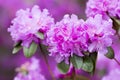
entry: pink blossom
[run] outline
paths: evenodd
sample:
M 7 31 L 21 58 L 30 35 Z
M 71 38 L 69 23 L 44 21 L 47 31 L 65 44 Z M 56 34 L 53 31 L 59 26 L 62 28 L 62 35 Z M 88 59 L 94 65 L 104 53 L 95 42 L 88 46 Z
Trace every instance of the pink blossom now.
M 71 19 L 69 16 L 70 15 L 65 15 L 63 19 L 59 22 L 47 32 L 47 38 L 46 43 L 48 44 L 49 48 L 50 55 L 55 56 L 58 62 L 59 61 L 64 60 L 62 59 L 68 60 L 70 56 L 72 56 L 74 54 L 81 56 L 83 56 L 82 54 L 87 51 L 91 53 L 94 52 L 98 52 L 99 54 L 103 54 L 107 53 L 107 47 L 111 46 L 112 44 L 112 40 L 111 36 L 113 36 L 115 32 L 112 28 L 112 21 L 111 19 L 105 20 L 103 20 L 102 15 L 96 15 L 94 18 L 92 17 L 89 18 L 85 21 L 81 19 L 77 19 L 79 18 L 75 15 L 71 15 Z
M 11 34 L 12 37 L 15 42 L 22 40 L 20 41 L 22 41 L 22 45 L 28 47 L 29 45 L 32 41 L 39 42 L 39 40 L 36 34 L 38 32 L 40 32 L 45 33 L 51 26 L 54 22 L 53 17 L 52 19 L 50 15 L 49 17 L 49 13 L 47 9 L 43 9 L 43 10 L 42 12 L 36 4 L 31 10 L 28 8 L 25 10 L 21 9 L 17 11 L 16 16 L 16 17 L 17 18 L 13 19 L 12 24 L 8 30 Z
M 87 39 L 87 35 L 85 34 L 85 30 L 83 29 L 85 29 L 83 25 L 84 21 L 83 20 L 79 20 L 77 16 L 75 15 L 71 15 L 71 17 L 68 16 L 70 15 L 65 15 L 63 19 L 59 22 L 57 22 L 55 26 L 51 28 L 51 30 L 47 32 L 47 39 L 46 41 L 49 47 L 49 51 L 51 54 L 49 55 L 56 56 L 57 61 L 60 61 L 64 59 L 65 57 L 66 61 L 70 55 L 71 57 L 73 53 L 76 53 L 78 55 L 82 55 L 81 52 L 82 51 L 86 51 L 87 49 L 87 43 L 86 45 Z
M 107 53 L 107 47 L 111 46 L 112 44 L 112 40 L 111 36 L 113 36 L 115 32 L 112 28 L 112 20 L 111 19 L 105 20 L 102 18 L 102 15 L 96 15 L 93 19 L 93 17 L 88 18 L 85 23 L 85 27 L 86 25 L 88 29 L 87 30 L 88 36 L 89 34 L 89 41 L 90 39 L 88 48 L 89 52 L 94 52 L 95 51 L 99 53 L 97 54 L 102 53 L 104 54 Z
M 104 17 L 108 17 L 107 12 L 110 16 L 114 17 L 112 16 L 117 17 L 119 16 L 120 17 L 119 13 L 120 15 L 120 5 L 119 7 L 120 0 L 89 0 L 87 3 L 86 13 L 88 17 L 91 16 L 95 16 L 96 14 L 100 14 L 104 16 Z
M 33 57 L 33 59 L 32 57 L 30 62 L 27 62 L 21 65 L 21 67 L 16 69 L 19 73 L 15 76 L 14 80 L 47 80 L 45 78 L 41 73 L 40 65 L 39 64 L 39 60 Z

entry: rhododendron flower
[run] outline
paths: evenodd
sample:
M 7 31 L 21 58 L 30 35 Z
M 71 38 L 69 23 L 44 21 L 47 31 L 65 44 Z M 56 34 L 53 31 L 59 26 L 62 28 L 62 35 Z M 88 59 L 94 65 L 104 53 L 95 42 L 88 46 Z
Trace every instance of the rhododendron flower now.
M 22 45 L 28 47 L 29 47 L 29 45 L 32 41 L 37 42 L 39 42 L 40 39 L 38 39 L 37 32 L 45 33 L 51 26 L 53 23 L 54 25 L 54 21 L 49 14 L 48 10 L 47 9 L 43 9 L 43 10 L 42 12 L 36 4 L 31 10 L 28 8 L 25 10 L 22 9 L 18 11 L 17 10 L 16 17 L 12 22 L 12 24 L 8 30 L 11 34 L 12 37 L 15 42 L 22 41 Z
M 93 19 L 93 17 L 88 18 L 85 23 L 85 27 L 86 25 L 88 29 L 87 28 L 87 32 L 89 36 L 89 47 L 88 48 L 89 52 L 94 52 L 95 51 L 99 53 L 97 54 L 102 53 L 104 54 L 107 53 L 107 47 L 111 46 L 112 44 L 112 40 L 111 36 L 113 36 L 115 32 L 112 28 L 112 20 L 111 19 L 105 20 L 102 18 L 102 15 L 98 15 L 100 14 L 96 15 Z
M 120 69 L 116 68 L 116 69 L 111 70 L 109 74 L 102 78 L 104 79 L 101 80 L 119 80 L 120 74 Z
M 105 20 L 102 19 L 102 15 L 96 15 L 94 18 L 92 17 L 89 18 L 85 21 L 78 19 L 76 15 L 72 15 L 70 19 L 69 15 L 65 15 L 64 18 L 53 27 L 52 27 L 50 31 L 47 32 L 47 41 L 46 41 L 49 47 L 49 51 L 51 54 L 49 55 L 56 56 L 58 62 L 59 61 L 63 60 L 64 58 L 66 59 L 75 54 L 80 56 L 86 52 L 86 51 L 91 53 L 94 52 L 103 53 L 103 54 L 107 53 L 107 47 L 111 46 L 112 44 L 112 40 L 111 36 L 114 35 L 115 31 L 112 28 L 112 21 L 111 19 Z
M 86 13 L 88 17 L 91 16 L 95 16 L 96 14 L 100 14 L 104 16 L 105 17 L 107 17 L 107 13 L 108 14 L 113 17 L 120 17 L 120 0 L 89 0 L 87 3 Z
M 51 30 L 47 32 L 47 41 L 46 41 L 49 47 L 49 51 L 51 54 L 49 55 L 56 56 L 57 61 L 60 61 L 64 59 L 64 58 L 66 59 L 74 53 L 78 55 L 81 55 L 81 51 L 86 51 L 87 49 L 87 43 L 86 45 L 87 39 L 87 35 L 85 34 L 85 30 L 83 29 L 85 29 L 83 25 L 84 21 L 83 20 L 79 20 L 77 16 L 75 15 L 71 15 L 71 19 L 69 16 L 70 15 L 65 15 L 63 19 L 59 22 L 57 22 L 55 26 L 51 28 Z
M 32 60 L 21 65 L 21 67 L 16 69 L 19 73 L 15 76 L 14 80 L 47 80 L 45 78 L 41 73 L 39 62 L 39 60 L 33 57 L 33 58 L 30 59 Z

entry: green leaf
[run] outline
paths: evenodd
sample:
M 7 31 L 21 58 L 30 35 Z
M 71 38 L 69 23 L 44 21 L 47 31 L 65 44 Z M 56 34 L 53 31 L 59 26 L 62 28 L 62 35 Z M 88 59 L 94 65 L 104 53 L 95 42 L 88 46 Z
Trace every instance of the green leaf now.
M 79 56 L 76 55 L 72 55 L 74 56 L 70 58 L 70 60 L 75 68 L 80 69 L 82 67 L 83 63 L 83 58 Z
M 22 49 L 22 46 L 16 46 L 15 48 L 14 46 L 12 53 L 15 54 L 20 50 Z
M 15 54 L 20 50 L 22 49 L 21 43 L 23 42 L 21 41 L 19 41 L 15 43 L 14 46 L 12 53 Z
M 44 39 L 44 34 L 40 32 L 37 32 L 36 36 L 41 39 Z
M 94 67 L 92 72 L 90 73 L 93 74 L 94 74 L 96 67 L 97 56 L 97 52 L 95 52 L 93 53 L 90 54 L 91 61 L 92 59 L 93 65 Z
M 29 48 L 25 47 L 23 47 L 23 50 L 24 54 L 26 57 L 30 57 L 36 52 L 37 48 L 37 44 L 34 42 L 32 42 Z
M 39 44 L 39 45 L 41 52 L 45 54 L 46 55 L 50 54 L 49 53 L 47 48 L 49 47 L 43 44 Z
M 59 70 L 63 73 L 67 73 L 69 69 L 70 66 L 63 61 L 59 63 L 58 64 L 57 66 Z
M 118 34 L 120 27 L 120 20 L 116 18 L 111 18 L 113 22 L 113 29 L 115 29 Z
M 94 64 L 92 60 L 89 56 L 85 56 L 83 60 L 83 62 L 82 69 L 87 72 L 92 72 L 94 68 Z
M 93 52 L 95 53 L 90 53 L 90 58 L 95 62 L 96 62 L 97 56 L 97 52 Z
M 108 53 L 104 55 L 106 56 L 106 57 L 110 59 L 114 59 L 114 50 L 110 47 L 106 48 L 108 49 Z

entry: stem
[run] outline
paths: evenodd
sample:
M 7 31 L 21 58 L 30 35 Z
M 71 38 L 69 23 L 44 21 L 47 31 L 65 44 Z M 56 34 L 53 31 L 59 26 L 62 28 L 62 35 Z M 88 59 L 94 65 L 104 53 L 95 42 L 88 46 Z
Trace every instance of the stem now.
M 46 64 L 49 72 L 52 78 L 52 80 L 56 80 L 50 67 L 46 54 L 43 49 L 41 45 L 41 43 L 39 46 L 44 58 Z
M 118 64 L 119 66 L 120 64 L 120 63 L 115 57 L 114 59 Z
M 76 80 L 76 71 L 74 66 L 72 72 L 73 80 Z

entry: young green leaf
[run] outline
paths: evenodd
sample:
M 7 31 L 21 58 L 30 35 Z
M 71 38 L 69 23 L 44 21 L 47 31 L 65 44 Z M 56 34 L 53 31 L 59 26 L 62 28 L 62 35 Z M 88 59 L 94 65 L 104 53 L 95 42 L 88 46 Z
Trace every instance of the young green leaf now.
M 92 73 L 91 71 L 91 74 L 94 74 L 96 67 L 97 56 L 97 52 L 93 52 L 95 53 L 90 53 L 90 57 L 93 63 L 93 67 L 94 66 Z
M 15 54 L 20 50 L 22 49 L 22 46 L 16 46 L 15 48 L 14 46 L 12 53 Z
M 106 56 L 106 57 L 110 59 L 114 59 L 114 50 L 110 47 L 106 48 L 108 49 L 108 53 L 104 55 Z
M 70 60 L 75 68 L 80 69 L 82 67 L 83 63 L 83 58 L 79 56 L 75 55 L 73 55 L 70 59 Z
M 21 43 L 23 42 L 21 41 L 19 41 L 15 43 L 14 46 L 12 53 L 15 54 L 20 50 L 22 49 Z
M 41 52 L 45 54 L 46 55 L 50 54 L 48 53 L 50 52 L 46 49 L 49 48 L 47 46 L 43 44 L 39 44 L 39 45 Z
M 44 39 L 44 34 L 40 32 L 37 32 L 36 36 L 41 39 Z
M 26 57 L 30 57 L 36 52 L 37 48 L 37 44 L 34 42 L 32 42 L 29 48 L 25 47 L 23 47 L 23 50 L 24 54 Z
M 59 63 L 58 64 L 57 66 L 59 70 L 63 73 L 67 73 L 69 69 L 70 65 L 67 64 L 63 61 Z
M 89 56 L 85 56 L 83 60 L 83 62 L 82 69 L 87 72 L 92 72 L 94 68 L 94 64 L 92 60 Z
M 120 27 L 120 20 L 116 18 L 111 18 L 113 22 L 113 29 L 115 29 L 118 34 Z

